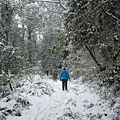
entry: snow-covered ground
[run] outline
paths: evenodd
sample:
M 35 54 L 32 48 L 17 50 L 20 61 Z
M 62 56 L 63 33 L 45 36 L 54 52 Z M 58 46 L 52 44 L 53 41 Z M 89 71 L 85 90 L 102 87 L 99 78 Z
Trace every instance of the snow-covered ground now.
M 117 103 L 113 105 L 115 106 L 111 106 L 110 102 L 103 100 L 102 101 L 98 95 L 97 95 L 87 87 L 87 84 L 83 84 L 73 81 L 71 81 L 68 85 L 68 91 L 62 91 L 61 86 L 61 81 L 53 82 L 51 78 L 45 75 L 42 79 L 38 76 L 36 76 L 32 84 L 28 81 L 27 80 L 23 80 L 18 88 L 10 95 L 0 100 L 0 108 L 1 108 L 5 109 L 0 111 L 1 116 L 4 115 L 7 120 L 117 120 L 116 112 L 120 112 L 119 99 L 115 102 Z M 77 81 L 80 81 L 81 77 L 80 79 Z M 2 120 L 2 118 L 0 118 L 0 120 Z M 118 109 L 115 108 L 119 107 Z

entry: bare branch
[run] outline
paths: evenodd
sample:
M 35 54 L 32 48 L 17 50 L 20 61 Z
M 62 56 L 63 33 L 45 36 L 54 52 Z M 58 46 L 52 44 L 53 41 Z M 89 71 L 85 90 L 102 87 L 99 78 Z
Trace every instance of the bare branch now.
M 45 0 L 39 2 L 44 2 L 55 3 L 60 3 L 57 1 L 43 1 Z
M 64 10 L 67 10 L 63 4 L 62 5 L 61 0 L 57 0 L 59 1 L 59 3 Z
M 119 21 L 120 21 L 120 19 L 115 16 L 112 14 L 106 11 L 105 12 L 106 14 Z

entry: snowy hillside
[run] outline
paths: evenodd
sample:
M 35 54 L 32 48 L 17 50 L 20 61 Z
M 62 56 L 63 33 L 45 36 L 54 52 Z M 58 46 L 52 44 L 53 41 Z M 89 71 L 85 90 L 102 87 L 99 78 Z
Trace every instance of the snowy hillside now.
M 103 100 L 101 100 L 99 96 L 92 92 L 87 86 L 87 85 L 75 82 L 71 81 L 68 85 L 68 91 L 62 91 L 61 86 L 61 81 L 53 82 L 51 78 L 46 76 L 42 78 L 38 77 L 40 76 L 36 76 L 34 77 L 34 81 L 32 84 L 24 79 L 14 92 L 10 95 L 0 100 L 0 120 L 115 120 L 119 119 L 119 116 L 115 116 L 117 112 L 120 112 L 119 105 L 119 100 L 116 99 L 116 100 L 113 106 L 111 102 L 110 102 Z

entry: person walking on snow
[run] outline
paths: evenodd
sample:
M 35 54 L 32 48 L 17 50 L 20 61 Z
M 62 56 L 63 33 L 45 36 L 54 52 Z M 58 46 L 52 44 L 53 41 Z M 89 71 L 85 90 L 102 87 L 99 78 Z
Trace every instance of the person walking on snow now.
M 49 75 L 49 69 L 47 68 L 45 72 L 46 72 L 47 76 Z
M 67 86 L 68 78 L 70 81 L 70 76 L 67 70 L 65 69 L 67 68 L 63 68 L 63 69 L 60 74 L 60 79 L 62 82 L 62 88 L 63 92 L 65 90 L 67 90 Z

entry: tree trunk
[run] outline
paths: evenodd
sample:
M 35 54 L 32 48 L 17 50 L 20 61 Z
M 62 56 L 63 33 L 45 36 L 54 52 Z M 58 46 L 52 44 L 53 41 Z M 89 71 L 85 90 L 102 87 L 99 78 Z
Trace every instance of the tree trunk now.
M 86 49 L 87 49 L 94 61 L 97 65 L 97 67 L 98 65 L 100 69 L 102 66 L 101 65 L 96 58 L 94 54 L 91 50 L 87 44 L 88 43 L 83 43 Z
M 10 90 L 13 91 L 13 89 L 11 83 L 9 83 Z
M 31 40 L 31 32 L 32 34 L 31 30 L 28 30 L 28 62 L 32 64 L 32 48 L 31 43 L 32 45 Z

